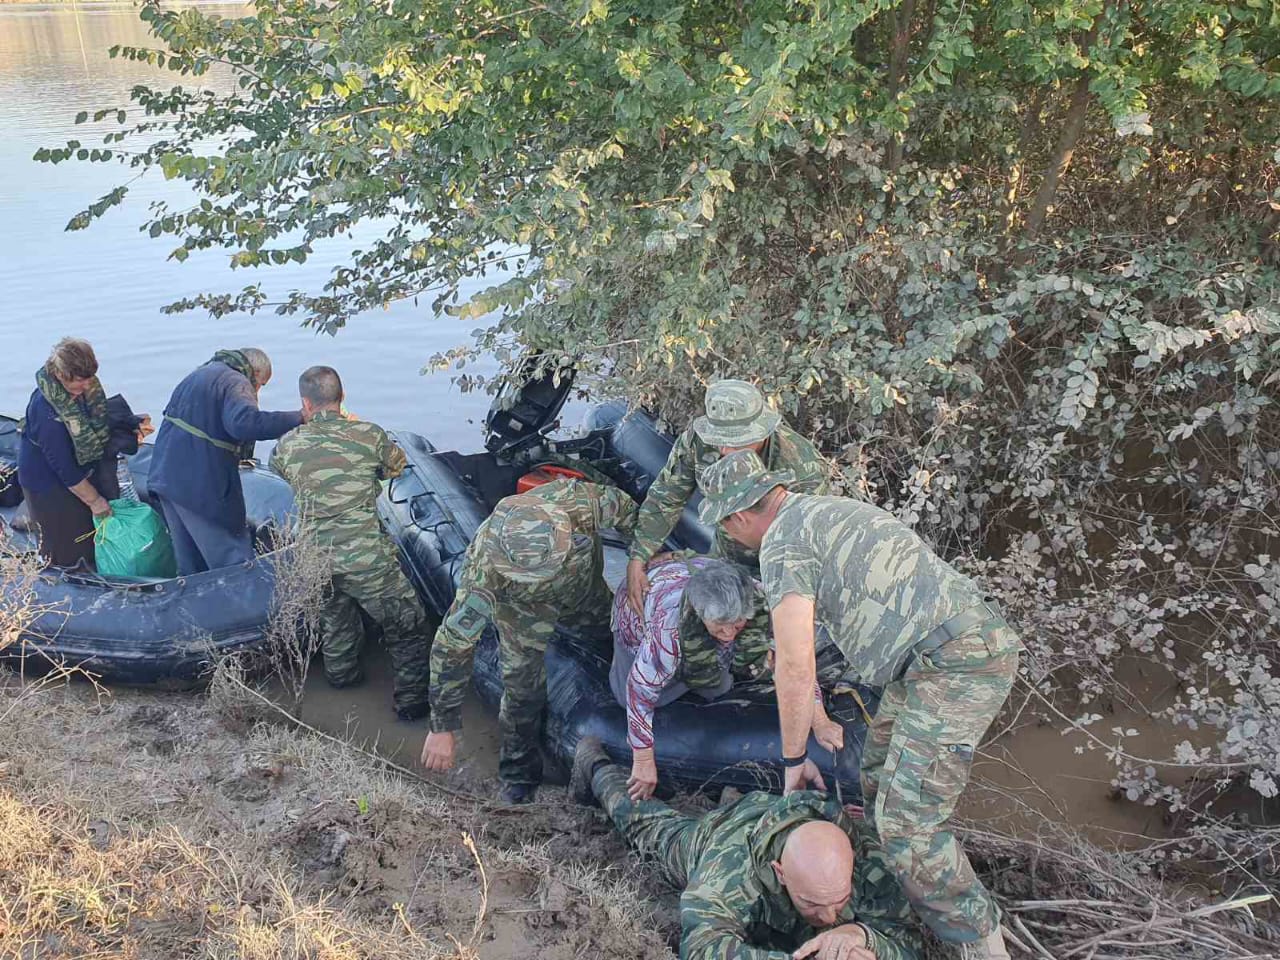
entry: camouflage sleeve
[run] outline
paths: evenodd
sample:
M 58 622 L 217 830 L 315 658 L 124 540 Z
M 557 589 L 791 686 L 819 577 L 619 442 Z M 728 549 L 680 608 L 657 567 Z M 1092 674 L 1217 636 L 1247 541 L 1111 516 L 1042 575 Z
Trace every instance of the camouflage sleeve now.
M 699 867 L 699 876 L 685 891 L 680 900 L 681 924 L 682 929 L 680 956 L 685 960 L 790 960 L 791 952 L 752 946 L 747 940 L 752 904 L 762 893 L 749 879 L 741 865 L 721 872 L 716 872 L 717 860 Z
M 678 437 L 662 470 L 649 488 L 640 508 L 629 556 L 646 562 L 662 549 L 665 541 L 677 523 L 681 512 L 695 491 L 697 484 L 696 460 L 693 445 L 693 433 L 691 427 Z
M 768 673 L 767 656 L 772 644 L 770 624 L 770 614 L 768 608 L 762 608 L 756 612 L 736 638 L 734 652 L 732 671 L 736 680 L 758 680 Z
M 434 733 L 461 730 L 461 708 L 465 693 L 472 676 L 475 646 L 489 623 L 494 621 L 497 603 L 494 594 L 483 586 L 475 568 L 475 561 L 469 552 L 458 590 L 435 635 L 430 652 L 430 728 Z
M 721 682 L 721 670 L 716 641 L 708 633 L 704 623 L 686 600 L 682 599 L 678 623 L 678 639 L 681 656 L 680 667 L 680 678 L 691 688 L 700 690 L 717 688 Z
M 380 444 L 380 451 L 381 461 L 379 471 L 379 480 L 387 480 L 401 476 L 407 464 L 407 458 L 402 449 L 392 441 L 385 431 L 381 431 Z
M 813 549 L 803 541 L 804 531 L 792 529 L 796 518 L 789 518 L 780 525 L 776 520 L 760 552 L 760 569 L 766 595 L 766 603 L 770 610 L 775 609 L 786 595 L 795 594 L 811 600 L 816 598 L 821 565 Z
M 612 528 L 624 535 L 630 535 L 634 532 L 639 508 L 635 501 L 624 491 L 616 487 L 594 484 L 590 484 L 590 495 L 597 499 L 596 514 L 600 528 L 605 529 Z
M 870 946 L 878 960 L 920 960 L 923 956 L 923 939 L 906 896 L 891 870 L 872 827 L 863 822 L 856 822 L 853 839 L 856 855 L 854 875 L 854 906 L 856 918 L 870 933 Z
M 282 438 L 276 445 L 268 462 L 269 469 L 286 480 L 289 479 L 286 472 L 287 466 L 287 458 L 286 453 L 288 446 L 286 442 L 286 438 Z
M 833 469 L 831 462 L 820 453 L 815 444 L 791 429 L 788 439 L 791 450 L 787 458 L 787 469 L 792 471 L 796 479 L 789 487 L 793 492 L 817 495 L 826 495 L 831 492 L 830 485 Z

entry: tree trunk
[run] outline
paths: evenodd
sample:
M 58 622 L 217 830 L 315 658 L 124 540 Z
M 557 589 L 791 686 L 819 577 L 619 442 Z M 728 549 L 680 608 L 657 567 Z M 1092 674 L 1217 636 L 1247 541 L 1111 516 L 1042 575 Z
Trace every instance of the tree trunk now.
M 893 35 L 890 52 L 888 98 L 889 104 L 895 104 L 900 91 L 908 54 L 915 6 L 915 0 L 903 0 L 902 5 L 895 10 L 893 21 Z M 896 133 L 889 146 L 887 166 L 890 175 L 895 172 L 902 159 L 902 141 Z
M 1069 167 L 1080 135 L 1083 129 L 1089 102 L 1089 73 L 1083 73 L 1077 81 L 1064 122 L 1063 129 L 1027 219 L 1024 234 L 1025 239 L 1034 239 L 1042 226 L 1056 197 L 1059 182 Z
M 1059 184 L 1070 165 L 1076 145 L 1084 127 L 1089 101 L 1090 69 L 1086 66 L 1076 82 L 1060 136 L 1027 219 L 1023 235 L 1027 239 L 1034 239 L 1042 226 L 1056 197 Z M 1102 24 L 1114 3 L 1109 1 L 1096 16 L 1084 40 L 1083 47 L 1084 52 L 1087 57 L 1093 47 Z
M 1037 132 L 1040 128 L 1039 119 L 1043 104 L 1044 87 L 1036 87 L 1032 93 L 1026 108 L 1006 189 L 1004 221 L 1006 233 L 1012 234 L 1017 219 L 1016 202 L 1023 181 L 1026 155 Z

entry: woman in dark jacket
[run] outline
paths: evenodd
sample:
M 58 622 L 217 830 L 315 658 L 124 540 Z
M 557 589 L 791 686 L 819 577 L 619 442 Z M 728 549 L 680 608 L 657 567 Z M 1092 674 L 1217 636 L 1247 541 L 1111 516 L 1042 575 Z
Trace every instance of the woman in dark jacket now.
M 39 530 L 40 553 L 53 565 L 71 567 L 82 561 L 91 568 L 94 563 L 93 518 L 111 513 L 102 481 L 93 482 L 109 442 L 107 399 L 97 376 L 98 363 L 91 344 L 78 338 L 64 338 L 55 346 L 47 362 L 36 372 L 36 387 L 27 406 L 18 458 L 18 478 L 31 519 Z

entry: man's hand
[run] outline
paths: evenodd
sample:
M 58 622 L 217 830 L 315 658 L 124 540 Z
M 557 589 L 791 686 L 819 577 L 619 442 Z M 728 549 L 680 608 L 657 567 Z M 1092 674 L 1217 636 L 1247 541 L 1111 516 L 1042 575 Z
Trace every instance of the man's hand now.
M 111 516 L 112 510 L 108 501 L 104 497 L 100 496 L 90 504 L 90 508 L 92 515 L 96 518 L 102 518 Z
M 844 729 L 841 724 L 825 716 L 819 717 L 815 716 L 813 723 L 813 734 L 819 744 L 833 753 L 839 752 L 844 746 Z
M 650 798 L 653 794 L 658 781 L 658 775 L 653 748 L 633 750 L 633 762 L 630 776 L 627 783 L 629 796 L 635 802 Z
M 454 766 L 455 736 L 453 732 L 431 732 L 425 740 L 420 761 L 426 769 L 434 771 L 448 771 Z
M 664 551 L 656 554 L 645 564 L 645 569 L 650 570 L 675 558 L 675 551 Z
M 815 960 L 875 960 L 875 954 L 867 945 L 866 932 L 859 924 L 853 923 L 836 927 L 819 934 L 803 944 L 792 954 L 793 960 L 804 960 L 808 958 Z
M 629 562 L 627 568 L 627 580 L 628 600 L 632 608 L 638 615 L 643 616 L 644 608 L 644 601 L 650 589 L 650 584 L 646 571 L 645 562 L 637 558 L 633 558 Z
M 138 417 L 137 439 L 139 443 L 142 443 L 146 437 L 154 433 L 155 429 L 152 423 L 152 419 L 149 414 L 143 414 Z
M 826 785 L 817 766 L 810 760 L 806 759 L 803 765 L 784 768 L 784 795 L 803 789 L 814 789 L 825 792 Z

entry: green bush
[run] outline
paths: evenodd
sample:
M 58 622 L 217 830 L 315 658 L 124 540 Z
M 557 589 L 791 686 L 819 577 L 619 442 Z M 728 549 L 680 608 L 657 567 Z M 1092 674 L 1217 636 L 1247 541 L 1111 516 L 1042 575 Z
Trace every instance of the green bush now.
M 893 508 L 958 560 L 982 569 L 1018 613 L 1033 650 L 1033 680 L 1047 693 L 1066 680 L 1086 701 L 1105 694 L 1115 656 L 1134 653 L 1167 661 L 1186 689 L 1177 717 L 1223 726 L 1217 760 L 1273 793 L 1280 773 L 1280 702 L 1274 652 L 1280 441 L 1273 398 L 1280 375 L 1277 257 L 1280 16 L 1259 0 L 1058 0 L 987 3 L 586 0 L 576 3 L 262 0 L 237 20 L 143 5 L 163 49 L 116 51 L 197 78 L 219 65 L 238 77 L 233 94 L 138 88 L 132 98 L 146 116 L 90 153 L 78 142 L 40 152 L 43 159 L 113 160 L 191 182 L 198 199 L 188 209 L 158 209 L 144 227 L 175 242 L 175 259 L 208 248 L 227 250 L 238 268 L 306 260 L 317 244 L 363 223 L 379 235 L 335 269 L 327 286 L 269 302 L 258 285 L 181 300 L 171 309 L 273 310 L 334 333 L 355 313 L 399 299 L 429 296 L 432 308 L 482 320 L 473 342 L 433 361 L 461 368 L 477 350 L 509 360 L 526 346 L 578 371 L 587 390 L 645 400 L 678 423 L 698 404 L 705 381 L 726 374 L 758 379 L 795 420 L 840 458 L 848 487 Z M 122 186 L 71 220 L 80 229 L 127 197 Z M 480 275 L 493 283 L 464 302 L 458 284 Z

